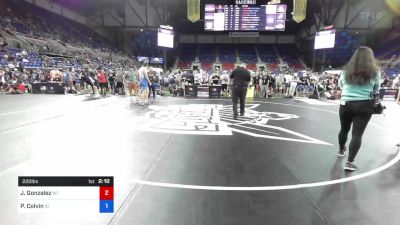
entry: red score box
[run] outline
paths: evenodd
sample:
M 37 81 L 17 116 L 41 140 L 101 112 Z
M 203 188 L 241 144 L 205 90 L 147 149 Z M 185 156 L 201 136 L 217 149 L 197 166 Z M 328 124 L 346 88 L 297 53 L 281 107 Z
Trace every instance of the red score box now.
M 104 186 L 100 186 L 100 200 L 113 200 L 114 198 L 114 193 L 112 185 L 111 187 L 107 186 L 103 187 Z

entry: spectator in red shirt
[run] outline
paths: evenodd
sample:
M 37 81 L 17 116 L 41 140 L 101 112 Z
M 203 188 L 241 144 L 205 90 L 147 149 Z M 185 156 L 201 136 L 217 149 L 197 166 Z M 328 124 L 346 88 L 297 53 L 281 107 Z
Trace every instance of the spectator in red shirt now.
M 21 94 L 25 93 L 26 88 L 24 83 L 18 83 L 20 84 L 11 85 L 7 93 L 10 94 Z
M 106 95 L 108 88 L 108 81 L 107 76 L 105 72 L 102 68 L 99 68 L 98 77 L 100 89 L 100 93 L 104 95 Z
M 20 83 L 17 88 L 17 90 L 21 92 L 21 93 L 25 93 L 26 89 L 26 87 L 24 83 Z

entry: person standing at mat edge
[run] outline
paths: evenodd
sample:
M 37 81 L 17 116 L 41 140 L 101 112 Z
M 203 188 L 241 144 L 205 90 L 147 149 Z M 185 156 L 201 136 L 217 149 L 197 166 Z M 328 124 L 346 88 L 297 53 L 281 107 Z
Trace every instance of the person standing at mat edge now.
M 250 72 L 244 68 L 239 66 L 234 70 L 233 70 L 230 76 L 230 84 L 232 88 L 232 99 L 233 105 L 234 119 L 237 120 L 238 115 L 237 106 L 239 99 L 240 101 L 240 115 L 243 116 L 245 112 L 245 102 L 247 91 L 248 85 L 251 79 Z
M 360 148 L 363 134 L 373 113 L 373 102 L 370 100 L 373 98 L 373 94 L 379 92 L 381 74 L 372 50 L 368 47 L 362 47 L 358 48 L 340 75 L 339 84 L 342 90 L 342 97 L 339 111 L 341 127 L 338 137 L 339 141 L 339 149 L 338 156 L 342 157 L 345 155 L 347 138 L 351 125 L 353 125 L 352 134 L 352 138 L 349 145 L 349 151 L 348 160 L 344 169 L 348 171 L 355 171 L 357 168 L 354 163 L 355 158 Z

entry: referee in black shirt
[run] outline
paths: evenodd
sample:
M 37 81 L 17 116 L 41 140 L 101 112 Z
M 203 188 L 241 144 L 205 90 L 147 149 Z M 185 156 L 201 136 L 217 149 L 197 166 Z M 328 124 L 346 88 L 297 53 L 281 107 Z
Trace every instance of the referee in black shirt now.
M 243 116 L 245 111 L 245 102 L 247 91 L 248 85 L 251 79 L 250 72 L 244 68 L 239 66 L 234 70 L 233 70 L 230 76 L 230 84 L 232 88 L 232 97 L 233 105 L 234 119 L 236 120 L 238 115 L 237 106 L 239 100 L 240 98 L 240 115 Z

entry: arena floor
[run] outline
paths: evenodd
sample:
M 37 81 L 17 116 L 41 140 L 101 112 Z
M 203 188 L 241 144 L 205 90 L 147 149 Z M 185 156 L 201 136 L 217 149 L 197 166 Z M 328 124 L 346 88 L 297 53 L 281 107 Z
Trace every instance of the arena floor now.
M 400 215 L 396 213 L 400 207 L 400 161 L 399 149 L 394 146 L 400 141 L 398 129 L 400 108 L 392 102 L 387 102 L 388 108 L 385 115 L 374 116 L 365 134 L 362 147 L 356 160 L 359 170 L 353 173 L 344 173 L 343 168 L 346 158 L 337 158 L 337 134 L 339 129 L 338 106 L 335 102 L 323 102 L 315 100 L 279 99 L 248 101 L 246 116 L 237 121 L 232 121 L 231 100 L 160 98 L 150 107 L 137 106 L 127 97 L 94 98 L 85 96 L 23 95 L 13 96 L 0 95 L 0 176 L 2 183 L 0 187 L 0 224 L 12 225 L 17 224 L 53 224 L 192 225 L 241 225 L 245 224 L 298 225 L 374 225 L 379 224 L 400 225 Z M 17 176 L 114 176 L 115 214 L 100 214 L 97 207 L 86 207 L 82 200 L 73 201 L 70 208 L 46 213 L 26 213 L 18 211 Z

